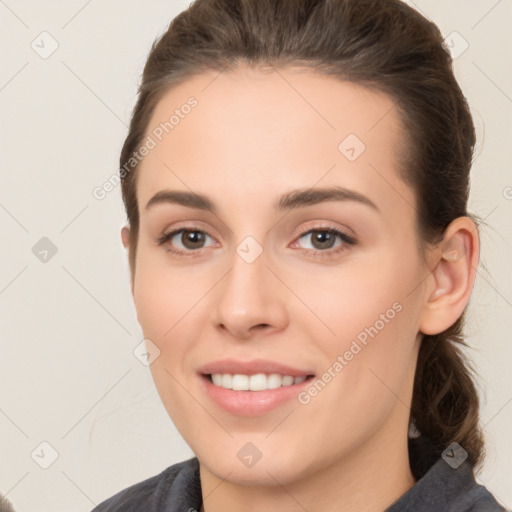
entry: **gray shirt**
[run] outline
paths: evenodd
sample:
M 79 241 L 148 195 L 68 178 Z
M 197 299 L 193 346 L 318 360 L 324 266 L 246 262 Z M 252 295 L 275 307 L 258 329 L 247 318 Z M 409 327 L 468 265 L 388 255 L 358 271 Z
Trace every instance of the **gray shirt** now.
M 417 439 L 409 439 L 409 454 L 411 470 L 417 481 L 414 486 L 383 512 L 505 512 L 485 487 L 476 483 L 471 464 L 466 460 L 455 468 L 438 455 L 432 443 L 421 437 Z M 172 465 L 159 474 L 124 489 L 94 508 L 92 512 L 199 512 L 202 501 L 198 458 L 192 458 L 183 462 Z

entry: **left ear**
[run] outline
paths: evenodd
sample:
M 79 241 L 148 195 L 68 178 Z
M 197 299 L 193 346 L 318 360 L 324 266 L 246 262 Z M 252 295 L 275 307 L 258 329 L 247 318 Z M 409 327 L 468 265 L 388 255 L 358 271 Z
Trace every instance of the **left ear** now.
M 453 220 L 446 229 L 442 242 L 431 250 L 429 257 L 430 266 L 433 270 L 427 279 L 425 290 L 425 300 L 422 313 L 420 318 L 419 331 L 424 334 L 431 335 L 437 334 L 447 329 L 460 317 L 469 301 L 476 275 L 476 270 L 479 260 L 479 239 L 477 226 L 469 217 L 463 216 Z
M 129 226 L 123 226 L 121 230 L 121 236 L 123 247 L 128 251 L 128 255 L 132 250 L 133 252 L 133 247 L 131 243 L 131 232 Z M 133 298 L 134 292 L 134 274 L 133 270 L 130 264 L 130 272 L 131 292 Z M 130 260 L 129 256 L 127 260 Z

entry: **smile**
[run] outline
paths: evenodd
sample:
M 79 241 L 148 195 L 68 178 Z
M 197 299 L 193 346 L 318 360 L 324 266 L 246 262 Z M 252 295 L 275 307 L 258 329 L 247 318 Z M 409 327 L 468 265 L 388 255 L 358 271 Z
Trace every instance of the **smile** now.
M 216 373 L 210 375 L 211 381 L 214 385 L 223 388 L 238 391 L 262 391 L 280 388 L 302 383 L 307 377 L 306 375 L 295 377 L 288 375 L 283 375 L 276 373 L 269 374 L 261 373 L 250 375 L 242 374 Z

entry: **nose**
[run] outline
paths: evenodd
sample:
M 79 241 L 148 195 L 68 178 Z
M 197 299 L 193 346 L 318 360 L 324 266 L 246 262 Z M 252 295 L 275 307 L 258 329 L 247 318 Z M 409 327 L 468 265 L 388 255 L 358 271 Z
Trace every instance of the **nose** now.
M 261 333 L 269 333 L 285 329 L 288 321 L 286 288 L 269 267 L 265 252 L 260 255 L 255 261 L 249 262 L 235 252 L 232 261 L 232 265 L 230 270 L 216 287 L 215 306 L 212 320 L 216 328 L 228 333 L 237 340 L 247 340 Z

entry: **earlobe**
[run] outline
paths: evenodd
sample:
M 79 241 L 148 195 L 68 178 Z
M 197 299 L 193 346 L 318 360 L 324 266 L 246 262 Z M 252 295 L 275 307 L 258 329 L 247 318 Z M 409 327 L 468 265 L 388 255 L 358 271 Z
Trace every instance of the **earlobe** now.
M 121 237 L 124 248 L 127 249 L 129 248 L 130 236 L 130 231 L 129 227 L 125 226 L 124 225 L 121 231 Z
M 433 251 L 433 269 L 427 281 L 426 294 L 420 321 L 420 330 L 423 334 L 432 335 L 442 332 L 454 324 L 461 315 L 469 300 L 474 283 L 479 256 L 479 243 L 477 227 L 469 217 L 458 217 L 447 228 L 442 242 Z
M 121 230 L 121 236 L 122 242 L 124 247 L 128 252 L 129 253 L 131 249 L 130 244 L 130 230 L 128 226 L 124 226 Z M 131 291 L 133 297 L 134 295 L 134 277 L 132 272 L 130 271 Z M 128 257 L 129 259 L 129 254 Z

